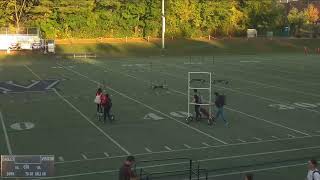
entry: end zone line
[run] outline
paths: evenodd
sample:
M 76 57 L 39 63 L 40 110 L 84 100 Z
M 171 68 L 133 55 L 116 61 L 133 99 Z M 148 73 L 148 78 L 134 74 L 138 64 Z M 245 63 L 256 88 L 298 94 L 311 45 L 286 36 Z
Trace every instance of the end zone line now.
M 25 68 L 29 70 L 32 74 L 40 80 L 42 80 L 42 78 L 38 75 L 30 68 L 26 65 L 24 65 Z
M 204 132 L 183 122 L 164 113 L 140 101 L 130 97 L 127 95 L 112 88 L 108 86 L 106 87 L 108 89 L 120 95 L 121 96 L 133 101 L 155 112 L 157 112 L 162 115 L 178 123 L 195 131 L 219 142 L 224 144 L 228 144 L 228 143 L 207 133 Z M 72 72 L 87 79 L 92 82 L 98 85 L 101 85 L 101 83 L 94 80 L 93 80 L 87 76 L 80 73 L 79 72 L 72 69 L 66 67 L 58 63 L 57 64 L 61 66 L 67 70 Z
M 115 140 L 109 135 L 99 127 L 93 122 L 84 114 L 76 107 L 69 101 L 65 98 L 55 89 L 52 90 L 65 102 L 72 108 L 76 111 L 85 119 L 93 126 L 99 131 L 106 137 L 111 141 L 124 152 L 129 155 L 132 154 L 122 146 Z
M 3 115 L 1 111 L 0 112 L 0 118 L 4 134 L 7 147 L 7 148 L 9 155 L 10 155 L 14 154 L 12 152 L 12 150 L 9 138 L 6 127 L 4 121 Z

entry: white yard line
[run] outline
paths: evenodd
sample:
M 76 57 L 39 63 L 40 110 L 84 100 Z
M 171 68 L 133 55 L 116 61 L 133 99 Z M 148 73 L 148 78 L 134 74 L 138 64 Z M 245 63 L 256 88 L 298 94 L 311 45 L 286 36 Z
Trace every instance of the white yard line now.
M 153 152 L 148 148 L 146 146 L 145 150 L 150 153 Z
M 168 151 L 172 151 L 172 149 L 170 147 L 166 146 L 164 146 L 166 150 L 167 148 Z
M 253 139 L 260 141 L 262 141 L 262 139 L 261 138 L 253 137 Z
M 281 138 L 274 136 L 270 136 L 275 139 L 279 139 Z
M 108 139 L 112 142 L 124 152 L 129 155 L 130 154 L 131 154 L 130 152 L 121 145 L 114 139 L 108 134 L 104 131 L 98 126 L 93 122 L 91 121 L 89 117 L 88 117 L 84 114 L 76 107 L 69 101 L 65 98 L 55 89 L 53 89 L 56 94 L 65 102 L 72 108 L 77 112 L 86 120 L 94 127 L 99 131 Z
M 85 154 L 81 154 L 81 156 L 84 158 L 82 159 L 88 160 L 87 156 Z
M 108 134 L 99 127 L 93 122 L 91 120 L 69 101 L 63 96 L 55 89 L 53 89 L 53 90 L 58 97 L 65 102 L 72 108 L 76 111 L 85 119 L 93 126 L 99 131 L 108 139 L 112 142 L 124 152 L 129 155 L 131 153 L 121 145 L 114 139 Z M 26 65 L 24 66 L 35 76 L 40 80 L 41 80 L 41 77 L 38 75 L 30 68 Z
M 288 137 L 293 138 L 295 138 L 295 136 L 290 134 L 288 134 Z
M 184 144 L 185 147 L 189 149 L 192 148 L 192 147 L 186 144 Z
M 104 154 L 106 157 L 110 157 L 110 155 L 106 152 L 104 152 Z
M 168 115 L 146 104 L 127 95 L 114 89 L 110 87 L 105 87 L 108 89 L 120 95 L 121 96 L 133 101 L 147 108 L 164 116 L 178 123 L 195 131 L 210 138 L 220 142 L 220 143 L 227 144 L 229 144 L 228 143 L 220 139 L 213 136 L 198 129 L 189 125 L 184 122 L 179 121 L 179 120 Z M 64 65 L 58 64 L 59 65 L 63 67 L 67 70 L 72 72 L 87 79 L 92 82 L 98 85 L 101 85 L 101 83 L 92 79 L 89 77 L 79 72 L 69 68 L 62 66 Z
M 208 147 L 210 147 L 210 145 L 204 142 L 202 144 Z
M 246 143 L 247 141 L 240 139 L 236 139 L 239 141 L 243 143 Z
M 10 155 L 14 154 L 12 153 L 12 149 L 9 138 L 6 127 L 4 120 L 4 118 L 2 113 L 0 110 L 0 118 L 4 134 L 7 147 L 7 148 L 9 155 Z

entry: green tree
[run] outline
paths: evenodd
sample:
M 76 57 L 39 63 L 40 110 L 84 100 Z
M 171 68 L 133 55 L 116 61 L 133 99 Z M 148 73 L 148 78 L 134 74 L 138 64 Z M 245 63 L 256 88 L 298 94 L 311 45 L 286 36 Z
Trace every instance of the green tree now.
M 288 20 L 291 26 L 291 30 L 292 28 L 294 33 L 296 36 L 299 32 L 301 27 L 305 22 L 306 24 L 307 19 L 305 13 L 301 11 L 300 13 L 297 8 L 292 8 L 289 13 L 288 16 Z

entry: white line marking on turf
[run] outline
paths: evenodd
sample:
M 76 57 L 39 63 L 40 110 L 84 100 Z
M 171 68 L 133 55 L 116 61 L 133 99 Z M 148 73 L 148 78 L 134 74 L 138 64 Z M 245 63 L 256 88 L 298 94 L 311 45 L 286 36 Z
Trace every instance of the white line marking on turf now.
M 290 134 L 288 134 L 288 137 L 293 138 L 295 138 L 295 136 Z
M 262 139 L 261 138 L 253 137 L 253 139 L 260 141 L 262 141 Z
M 181 152 L 188 151 L 199 150 L 208 149 L 225 147 L 238 146 L 244 145 L 259 144 L 271 142 L 275 142 L 288 141 L 303 139 L 318 137 L 320 137 L 320 135 L 315 135 L 311 136 L 302 136 L 294 138 L 288 138 L 276 139 L 260 141 L 254 141 L 242 143 L 238 143 L 223 145 L 219 145 L 208 147 L 201 147 L 186 149 L 181 149 L 169 151 L 160 151 L 149 153 L 142 153 L 134 154 L 134 156 L 142 156 L 156 154 L 163 154 L 175 152 Z M 126 155 L 119 155 L 121 156 L 116 156 L 105 158 L 92 158 L 87 161 L 101 160 L 106 159 L 123 158 L 128 156 Z M 81 162 L 85 160 L 70 160 L 72 161 L 60 162 L 56 162 L 56 164 L 61 164 L 70 163 Z
M 202 144 L 208 147 L 210 147 L 210 145 L 204 142 L 202 142 Z
M 243 143 L 246 143 L 247 141 L 240 139 L 236 139 L 239 141 Z
M 270 136 L 275 139 L 279 139 L 281 138 L 274 136 Z
M 104 154 L 106 157 L 110 157 L 110 155 L 106 152 L 104 152 Z
M 186 144 L 184 144 L 185 147 L 189 149 L 192 147 Z
M 150 153 L 153 152 L 148 148 L 146 146 L 145 150 Z
M 61 156 L 59 156 L 58 159 L 60 162 L 64 162 L 64 158 Z
M 258 120 L 266 122 L 273 125 L 287 129 L 307 136 L 311 136 L 310 135 L 304 132 L 291 128 L 288 127 L 284 125 L 270 121 L 266 120 L 262 118 L 257 117 L 243 112 L 239 111 L 235 109 L 231 109 L 230 107 L 226 107 L 226 109 L 242 114 L 255 119 Z M 173 76 L 172 74 L 168 73 L 161 72 L 159 73 L 168 74 L 169 76 Z M 187 95 L 185 93 L 181 92 L 181 94 Z M 186 78 L 181 78 L 184 79 Z M 176 75 L 175 77 L 177 77 Z
M 275 151 L 264 152 L 258 153 L 246 154 L 234 156 L 230 156 L 214 158 L 203 159 L 198 161 L 199 162 L 215 161 L 218 160 L 233 159 L 247 157 L 263 155 L 267 155 L 281 153 L 293 152 L 297 151 L 313 149 L 319 149 L 320 147 L 320 146 L 312 146 L 314 147 L 310 147 L 300 148 L 290 149 Z M 71 177 L 87 175 L 96 174 L 101 174 L 113 172 L 117 172 L 120 170 L 109 170 L 105 171 L 102 171 L 86 173 L 76 174 L 66 175 L 62 176 L 50 177 L 42 178 L 45 179 L 49 179 L 60 178 Z M 140 168 L 151 168 L 158 167 L 171 166 L 173 165 L 186 164 L 190 162 L 185 161 L 183 162 L 171 163 L 154 165 L 150 166 L 145 166 Z
M 14 154 L 12 152 L 12 150 L 9 138 L 6 127 L 4 121 L 3 115 L 1 111 L 0 112 L 0 118 L 4 134 L 7 147 L 7 148 L 9 155 L 10 155 Z
M 23 66 L 25 67 L 36 77 L 40 80 L 41 80 L 41 77 L 38 75 L 30 68 L 26 65 Z
M 193 130 L 210 138 L 220 142 L 224 144 L 228 144 L 228 143 L 207 133 L 204 132 L 181 121 L 166 114 L 148 105 L 142 102 L 130 97 L 127 95 L 112 88 L 108 86 L 106 88 L 120 95 L 121 96 L 131 100 L 149 109 L 159 113 L 168 118 L 173 120 L 178 123 L 189 128 Z M 92 82 L 98 85 L 101 85 L 101 83 L 97 81 L 93 80 L 87 76 L 80 73 L 79 72 L 69 68 L 62 66 L 64 65 L 58 64 L 59 65 L 72 72 L 87 79 Z
M 88 160 L 87 156 L 83 154 L 80 155 L 84 158 L 82 159 Z
M 166 146 L 164 146 L 166 150 L 167 148 L 168 151 L 172 151 L 172 149 L 170 147 Z
M 93 126 L 99 131 L 106 137 L 111 141 L 123 151 L 127 154 L 132 154 L 127 150 L 114 139 L 108 134 L 99 127 L 93 122 L 84 114 L 76 107 L 69 101 L 65 98 L 55 89 L 52 90 L 65 102 L 72 108 L 76 111 L 85 119 Z

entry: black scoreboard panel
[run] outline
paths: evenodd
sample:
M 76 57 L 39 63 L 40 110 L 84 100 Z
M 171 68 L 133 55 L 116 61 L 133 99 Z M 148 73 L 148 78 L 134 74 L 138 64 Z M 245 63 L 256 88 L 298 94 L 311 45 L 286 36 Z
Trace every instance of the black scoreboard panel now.
M 12 177 L 28 178 L 28 177 L 32 178 L 39 177 L 49 177 L 54 176 L 54 156 L 52 155 L 1 155 L 1 177 L 9 178 Z

